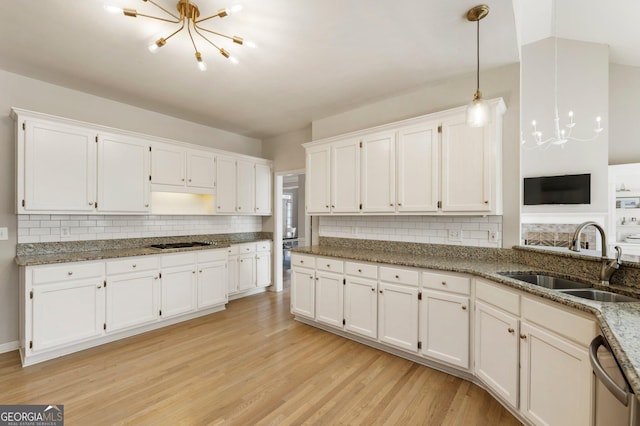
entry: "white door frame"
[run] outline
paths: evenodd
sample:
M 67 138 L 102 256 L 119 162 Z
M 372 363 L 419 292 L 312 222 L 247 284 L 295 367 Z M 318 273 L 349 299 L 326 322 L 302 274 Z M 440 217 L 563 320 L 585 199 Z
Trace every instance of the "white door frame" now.
M 273 245 L 274 249 L 273 262 L 273 281 L 275 285 L 271 286 L 271 290 L 278 292 L 283 291 L 283 252 L 282 248 L 283 244 L 283 234 L 282 225 L 283 211 L 282 206 L 283 184 L 283 177 L 287 175 L 298 175 L 305 174 L 305 169 L 297 169 L 295 170 L 276 172 L 274 176 L 274 187 L 273 210 L 274 214 L 273 221 Z M 305 233 L 310 232 L 305 229 Z

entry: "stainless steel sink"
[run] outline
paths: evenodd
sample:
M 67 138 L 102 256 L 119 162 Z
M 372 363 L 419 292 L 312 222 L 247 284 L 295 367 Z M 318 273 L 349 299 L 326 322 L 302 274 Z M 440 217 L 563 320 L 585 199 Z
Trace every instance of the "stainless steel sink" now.
M 606 291 L 591 289 L 575 289 L 571 290 L 559 290 L 559 292 L 575 296 L 586 299 L 602 302 L 640 302 L 640 299 L 635 298 L 619 294 Z
M 499 273 L 500 275 L 532 284 L 542 287 L 555 290 L 564 289 L 587 289 L 591 287 L 591 285 L 556 277 L 546 275 L 538 274 L 508 273 Z

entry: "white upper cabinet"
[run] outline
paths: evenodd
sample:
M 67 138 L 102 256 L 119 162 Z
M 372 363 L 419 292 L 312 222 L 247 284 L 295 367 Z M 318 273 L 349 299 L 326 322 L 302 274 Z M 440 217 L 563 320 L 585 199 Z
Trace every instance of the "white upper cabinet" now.
M 18 174 L 18 188 L 23 187 L 23 194 L 18 194 L 18 212 L 43 212 L 48 211 L 89 212 L 95 210 L 96 172 L 96 132 L 85 128 L 34 119 L 28 119 L 19 123 L 23 131 L 23 151 L 18 145 L 18 156 L 23 153 L 24 157 L 24 175 Z M 22 178 L 24 185 L 19 185 Z
M 177 192 L 204 193 L 213 193 L 215 186 L 215 154 L 209 151 L 188 149 L 182 146 L 165 143 L 153 143 L 151 155 L 151 179 L 154 189 Z
M 192 187 L 212 189 L 215 187 L 215 155 L 211 152 L 206 151 L 188 150 L 187 153 L 187 186 Z
M 326 213 L 330 212 L 331 194 L 330 195 L 331 181 L 331 147 L 328 145 L 324 145 L 307 149 L 306 162 L 306 193 L 314 196 L 306 196 L 306 209 L 308 214 Z
M 331 211 L 336 212 L 351 212 L 359 210 L 360 198 L 360 153 L 359 142 L 357 139 L 338 142 L 333 145 L 331 151 Z
M 229 157 L 223 157 L 219 156 L 216 160 L 216 181 L 217 185 L 216 192 L 216 213 L 236 213 L 236 159 Z
M 456 211 L 491 212 L 493 205 L 493 195 L 491 189 L 491 177 L 493 162 L 491 157 L 492 153 L 489 126 L 474 128 L 467 126 L 465 116 L 451 117 L 442 123 L 442 208 L 443 212 Z
M 269 215 L 272 211 L 272 181 L 271 166 L 267 164 L 255 164 L 255 213 L 261 215 Z
M 394 212 L 396 199 L 396 132 L 384 132 L 362 138 L 361 147 L 361 182 L 362 212 Z
M 137 212 L 144 213 L 149 211 L 149 198 L 150 194 L 149 179 L 150 175 L 149 154 L 150 143 L 143 141 L 116 135 L 100 134 L 98 138 L 98 211 L 105 212 Z
M 236 196 L 238 213 L 253 213 L 255 208 L 255 170 L 254 163 L 242 160 L 238 160 L 236 163 L 237 181 Z
M 306 202 L 307 214 L 502 214 L 501 154 L 502 138 L 502 117 L 506 109 L 502 99 L 489 100 L 492 110 L 490 123 L 483 128 L 470 128 L 465 125 L 465 107 L 458 108 L 310 143 L 304 144 L 307 156 L 307 173 Z M 326 178 L 329 169 L 331 180 Z
M 397 212 L 434 212 L 438 211 L 439 179 L 438 126 L 437 122 L 428 122 L 424 124 L 402 128 L 398 132 L 397 155 Z

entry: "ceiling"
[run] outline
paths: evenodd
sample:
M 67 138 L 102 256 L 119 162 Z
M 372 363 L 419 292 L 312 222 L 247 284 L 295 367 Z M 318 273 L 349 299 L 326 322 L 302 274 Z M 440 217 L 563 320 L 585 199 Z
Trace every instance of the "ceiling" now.
M 184 31 L 173 38 L 155 55 L 146 50 L 150 42 L 173 31 L 176 26 L 141 17 L 133 18 L 107 13 L 103 7 L 105 1 L 152 15 L 162 15 L 157 9 L 142 0 L 6 0 L 0 2 L 0 68 L 23 75 L 195 122 L 260 139 L 303 128 L 313 121 L 456 75 L 475 72 L 475 25 L 465 20 L 466 11 L 478 0 L 408 0 L 386 1 L 356 0 L 242 0 L 244 10 L 237 14 L 209 21 L 208 28 L 255 41 L 259 49 L 250 49 L 221 41 L 222 45 L 241 61 L 235 66 L 204 42 L 198 44 L 209 70 L 203 73 L 197 69 L 193 49 Z M 518 62 L 518 40 L 535 40 L 536 26 L 517 25 L 513 14 L 530 13 L 537 0 L 486 0 L 492 11 L 481 23 L 481 70 Z M 612 16 L 594 10 L 592 19 L 623 19 L 640 11 L 634 0 L 607 1 Z M 563 31 L 560 36 L 602 42 L 607 39 L 589 23 L 578 27 L 584 32 Z M 233 3 L 225 0 L 195 0 L 203 17 Z M 177 0 L 154 0 L 173 12 Z M 585 2 L 578 0 L 560 0 L 581 9 Z M 637 12 L 630 14 L 619 8 L 618 2 Z M 627 47 L 620 47 L 620 55 L 625 54 Z M 475 88 L 469 87 L 470 99 Z M 546 13 L 539 13 L 543 23 Z

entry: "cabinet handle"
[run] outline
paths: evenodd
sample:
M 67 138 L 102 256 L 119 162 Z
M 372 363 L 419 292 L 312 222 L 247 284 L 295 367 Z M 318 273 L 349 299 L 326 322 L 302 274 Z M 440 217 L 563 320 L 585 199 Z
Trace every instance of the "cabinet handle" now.
M 461 306 L 462 310 L 466 310 L 467 308 L 467 306 L 462 306 L 462 308 Z
M 526 340 L 527 339 L 527 335 L 525 334 L 520 334 L 520 338 L 523 340 Z
M 74 274 L 72 273 L 74 272 L 70 271 L 68 272 L 68 276 L 70 276 Z
M 511 334 L 513 334 L 515 330 L 512 328 L 508 328 L 508 332 Z

